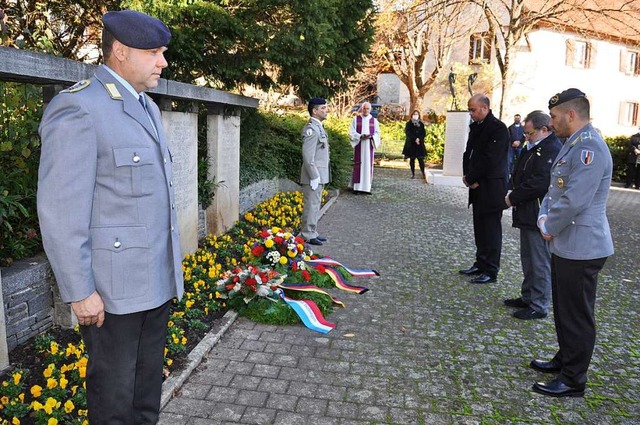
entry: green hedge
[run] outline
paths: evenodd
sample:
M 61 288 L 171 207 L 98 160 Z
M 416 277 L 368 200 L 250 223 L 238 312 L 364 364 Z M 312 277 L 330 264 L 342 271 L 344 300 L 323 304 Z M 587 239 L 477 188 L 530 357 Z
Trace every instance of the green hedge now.
M 252 110 L 243 110 L 241 119 L 240 164 L 240 187 L 245 187 L 260 180 L 281 177 L 289 178 L 294 181 L 299 181 L 302 159 L 302 130 L 309 117 L 294 114 L 284 116 L 268 113 L 263 113 Z M 348 183 L 352 158 L 352 153 L 347 134 L 343 132 L 340 122 L 334 119 L 329 119 L 324 123 L 328 134 L 331 152 L 330 161 L 331 165 L 332 187 L 343 187 Z
M 627 148 L 630 138 L 625 136 L 620 136 L 616 137 L 604 138 L 610 150 L 613 160 L 613 180 L 619 182 L 624 182 L 626 179 L 626 170 Z
M 41 241 L 36 209 L 37 175 L 40 151 L 40 142 L 37 132 L 42 113 L 41 92 L 38 86 L 0 82 L 0 265 L 6 266 L 11 264 L 14 260 L 32 255 L 41 250 Z

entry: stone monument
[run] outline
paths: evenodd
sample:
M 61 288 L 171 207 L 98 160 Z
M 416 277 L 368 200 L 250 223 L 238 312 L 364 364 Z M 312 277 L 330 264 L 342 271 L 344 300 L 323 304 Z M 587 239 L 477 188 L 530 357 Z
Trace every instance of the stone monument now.
M 173 161 L 172 167 L 173 173 L 172 183 L 175 193 L 175 206 L 178 218 L 178 223 L 180 232 L 181 254 L 183 256 L 188 253 L 193 253 L 197 250 L 198 242 L 198 197 L 197 186 L 198 182 L 197 167 L 198 158 L 197 145 L 198 113 L 162 111 L 163 124 L 166 131 L 169 147 Z

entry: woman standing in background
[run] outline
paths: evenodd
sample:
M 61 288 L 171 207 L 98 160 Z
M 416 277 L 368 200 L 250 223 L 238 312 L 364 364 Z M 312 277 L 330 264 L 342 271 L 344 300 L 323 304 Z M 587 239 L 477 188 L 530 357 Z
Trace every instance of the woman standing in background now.
M 402 153 L 405 158 L 409 158 L 409 162 L 413 180 L 415 177 L 415 160 L 417 158 L 424 181 L 428 183 L 425 171 L 425 164 L 424 159 L 426 156 L 426 149 L 424 144 L 424 140 L 426 135 L 425 125 L 420 119 L 420 114 L 418 110 L 413 111 L 411 119 L 405 124 L 405 144 Z

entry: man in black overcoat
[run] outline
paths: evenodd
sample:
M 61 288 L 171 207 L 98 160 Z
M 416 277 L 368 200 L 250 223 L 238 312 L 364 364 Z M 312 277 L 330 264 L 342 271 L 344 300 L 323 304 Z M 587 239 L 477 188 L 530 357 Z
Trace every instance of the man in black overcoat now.
M 472 120 L 467 145 L 463 157 L 463 182 L 469 189 L 469 205 L 473 205 L 473 213 L 474 235 L 476 247 L 476 258 L 474 264 L 467 269 L 459 270 L 462 275 L 479 275 L 471 280 L 472 283 L 481 284 L 496 282 L 500 264 L 502 237 L 501 219 L 507 187 L 507 157 L 510 144 L 510 137 L 506 125 L 492 115 L 489 98 L 482 94 L 475 94 L 468 102 L 468 109 Z

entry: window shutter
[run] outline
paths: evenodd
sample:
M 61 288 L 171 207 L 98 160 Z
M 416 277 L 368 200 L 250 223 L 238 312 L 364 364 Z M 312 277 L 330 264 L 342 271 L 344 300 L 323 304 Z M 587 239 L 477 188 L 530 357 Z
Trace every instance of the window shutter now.
M 593 69 L 596 67 L 597 59 L 597 47 L 595 43 L 589 42 L 587 44 L 587 56 L 586 61 L 585 68 L 589 69 Z
M 636 52 L 635 56 L 634 69 L 634 75 L 636 76 L 640 75 L 640 52 Z
M 566 50 L 565 65 L 574 67 L 575 49 L 575 44 L 574 40 L 570 39 L 566 39 Z
M 620 51 L 620 56 L 619 71 L 626 74 L 627 49 L 623 48 Z
M 620 101 L 619 109 L 618 124 L 622 125 L 626 125 L 626 102 L 622 101 L 621 103 Z
M 474 62 L 474 40 L 475 36 L 473 35 L 470 36 L 469 51 L 469 64 L 473 64 Z
M 491 54 L 491 46 L 492 48 L 491 38 L 490 34 L 486 33 L 483 36 L 482 51 L 483 49 L 482 56 L 482 60 L 488 62 L 490 62 Z

